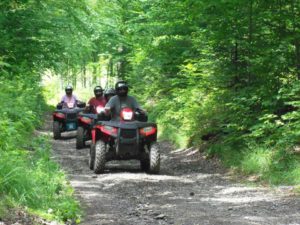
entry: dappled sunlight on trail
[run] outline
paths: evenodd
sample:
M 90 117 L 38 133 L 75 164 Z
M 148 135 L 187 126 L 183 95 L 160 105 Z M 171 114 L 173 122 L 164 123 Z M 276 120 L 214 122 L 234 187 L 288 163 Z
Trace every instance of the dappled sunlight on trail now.
M 209 224 L 250 225 L 259 224 L 263 225 L 298 224 L 300 217 L 300 202 L 298 198 L 290 198 L 287 192 L 276 192 L 264 187 L 249 187 L 229 180 L 225 169 L 221 167 L 219 161 L 215 159 L 207 160 L 196 148 L 172 150 L 172 146 L 166 142 L 161 143 L 162 154 L 161 159 L 161 173 L 157 175 L 150 175 L 142 172 L 138 161 L 114 161 L 108 162 L 104 173 L 96 175 L 88 168 L 88 148 L 76 150 L 73 134 L 66 134 L 64 140 L 53 140 L 54 157 L 68 174 L 71 184 L 76 190 L 76 195 L 83 205 L 86 215 L 83 224 L 88 225 L 109 224 L 113 225 L 128 224 L 143 224 L 147 225 L 170 224 Z

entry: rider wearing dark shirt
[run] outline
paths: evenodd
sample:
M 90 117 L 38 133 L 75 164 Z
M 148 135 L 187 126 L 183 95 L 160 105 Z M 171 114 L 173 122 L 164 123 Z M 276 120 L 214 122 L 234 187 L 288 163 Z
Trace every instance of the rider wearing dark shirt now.
M 112 119 L 117 121 L 120 120 L 120 114 L 122 109 L 126 107 L 130 108 L 134 111 L 135 111 L 140 108 L 139 104 L 138 103 L 134 97 L 128 95 L 128 86 L 126 82 L 124 81 L 120 81 L 116 83 L 115 87 L 116 93 L 118 95 L 113 96 L 108 102 L 105 107 L 106 112 L 111 113 Z

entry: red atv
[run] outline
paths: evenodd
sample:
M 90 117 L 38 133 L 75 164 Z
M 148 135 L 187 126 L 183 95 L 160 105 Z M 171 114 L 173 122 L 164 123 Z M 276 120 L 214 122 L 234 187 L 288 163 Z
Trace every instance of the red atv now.
M 63 132 L 75 130 L 77 129 L 77 117 L 78 113 L 82 111 L 85 106 L 85 103 L 79 102 L 78 101 L 77 106 L 73 104 L 61 104 L 61 103 L 57 105 L 57 109 L 53 112 L 53 135 L 54 139 L 58 139 L 61 138 L 61 133 Z
M 79 149 L 85 147 L 85 142 L 92 139 L 91 136 L 91 131 L 96 121 L 101 120 L 108 120 L 106 116 L 104 114 L 104 107 L 102 106 L 97 106 L 94 110 L 92 105 L 87 109 L 88 113 L 81 112 L 78 116 L 78 124 L 76 140 L 76 148 Z M 92 112 L 96 112 L 97 113 L 92 113 Z
M 123 108 L 121 111 L 121 121 L 98 121 L 94 126 L 92 130 L 92 143 L 90 147 L 89 167 L 97 174 L 104 172 L 106 162 L 112 160 L 128 160 L 135 159 L 140 160 L 140 165 L 142 170 L 153 174 L 159 173 L 160 167 L 160 150 L 157 142 L 157 126 L 155 123 L 141 122 L 142 121 L 147 121 L 146 115 L 139 110 L 135 112 L 129 108 Z

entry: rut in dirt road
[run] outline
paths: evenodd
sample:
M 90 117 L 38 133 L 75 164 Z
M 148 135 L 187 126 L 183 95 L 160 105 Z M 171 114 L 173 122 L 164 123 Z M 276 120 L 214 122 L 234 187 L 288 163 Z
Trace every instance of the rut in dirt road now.
M 139 162 L 135 161 L 114 161 L 108 163 L 104 174 L 95 175 L 88 167 L 88 148 L 76 151 L 74 138 L 77 133 L 63 134 L 63 140 L 53 140 L 54 159 L 58 161 L 69 176 L 70 181 L 85 211 L 85 217 L 82 224 L 89 225 L 109 224 L 114 225 L 128 224 L 153 225 L 161 224 L 196 225 L 219 225 L 223 224 L 236 225 L 260 224 L 265 225 L 293 225 L 300 224 L 300 198 L 292 195 L 288 187 L 284 187 L 271 190 L 266 188 L 250 187 L 230 181 L 219 165 L 214 161 L 204 160 L 200 153 L 193 149 L 175 150 L 166 142 L 161 143 L 162 154 L 161 171 L 159 175 L 150 175 L 140 171 Z M 50 118 L 45 129 L 51 131 L 51 122 Z

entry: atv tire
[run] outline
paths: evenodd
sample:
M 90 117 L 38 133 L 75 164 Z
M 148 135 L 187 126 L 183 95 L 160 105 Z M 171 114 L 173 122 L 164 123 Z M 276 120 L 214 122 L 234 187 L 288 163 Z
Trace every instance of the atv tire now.
M 55 140 L 58 139 L 62 138 L 61 137 L 60 127 L 60 123 L 58 121 L 54 121 L 53 124 L 53 136 Z
M 76 143 L 76 149 L 80 149 L 84 147 L 85 145 L 85 129 L 81 126 L 79 126 L 77 130 Z
M 96 174 L 103 173 L 105 168 L 106 158 L 106 146 L 104 142 L 100 140 L 96 142 L 95 149 L 95 158 L 94 171 Z
M 158 174 L 160 169 L 160 149 L 158 144 L 156 143 L 152 143 L 150 147 L 149 160 L 150 162 L 149 173 L 154 174 Z
M 142 158 L 140 160 L 140 167 L 142 171 L 147 172 L 148 172 L 150 168 L 150 164 L 149 153 L 148 155 L 145 151 L 145 153 L 143 153 Z
M 89 168 L 92 170 L 94 170 L 95 160 L 95 144 L 93 143 L 92 142 L 90 146 L 89 159 Z

